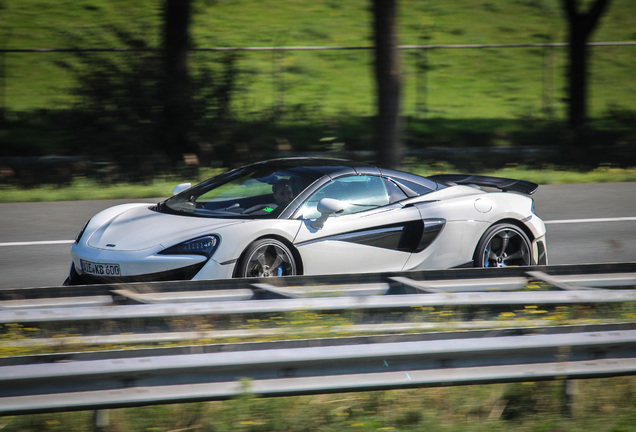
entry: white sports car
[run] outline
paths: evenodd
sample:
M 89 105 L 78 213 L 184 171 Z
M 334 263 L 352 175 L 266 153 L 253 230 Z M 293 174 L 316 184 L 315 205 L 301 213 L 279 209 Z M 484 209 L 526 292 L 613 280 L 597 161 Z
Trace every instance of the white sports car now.
M 548 264 L 544 222 L 535 215 L 531 195 L 539 186 L 527 181 L 468 175 L 441 175 L 425 177 L 344 160 L 313 158 L 290 158 L 266 161 L 231 170 L 194 186 L 183 184 L 176 187 L 172 197 L 155 205 L 144 203 L 119 205 L 97 213 L 81 230 L 71 248 L 72 263 L 66 284 L 232 278 L 400 271 L 462 267 L 497 267 Z

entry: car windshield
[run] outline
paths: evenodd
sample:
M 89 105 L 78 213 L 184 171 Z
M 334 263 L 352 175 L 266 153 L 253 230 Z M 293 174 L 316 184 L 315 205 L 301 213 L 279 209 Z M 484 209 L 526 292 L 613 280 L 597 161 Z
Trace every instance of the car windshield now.
M 297 167 L 279 169 L 254 166 L 228 172 L 199 184 L 165 201 L 158 207 L 158 211 L 205 217 L 250 218 L 275 218 L 308 186 L 321 176 L 319 173 Z

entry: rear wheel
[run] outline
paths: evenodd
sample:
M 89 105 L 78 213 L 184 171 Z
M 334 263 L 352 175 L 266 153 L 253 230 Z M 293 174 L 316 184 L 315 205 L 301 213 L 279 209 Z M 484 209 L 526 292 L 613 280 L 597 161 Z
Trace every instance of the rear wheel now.
M 488 229 L 482 237 L 475 252 L 475 267 L 497 267 L 520 266 L 527 266 L 532 264 L 531 242 L 525 232 L 515 225 L 503 223 L 492 226 Z
M 246 249 L 238 263 L 236 274 L 237 277 L 268 277 L 297 275 L 297 265 L 290 249 L 283 243 L 275 239 L 262 239 L 254 242 Z

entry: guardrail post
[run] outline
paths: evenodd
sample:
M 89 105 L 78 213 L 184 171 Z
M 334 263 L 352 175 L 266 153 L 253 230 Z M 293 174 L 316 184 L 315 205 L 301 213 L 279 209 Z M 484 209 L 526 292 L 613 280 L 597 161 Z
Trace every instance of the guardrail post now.
M 94 432 L 106 432 L 109 425 L 109 409 L 104 409 L 102 410 L 95 410 L 93 416 L 95 429 L 94 427 Z
M 569 379 L 563 379 L 562 382 L 562 404 L 561 411 L 563 415 L 569 418 L 573 417 L 573 410 L 574 398 L 576 394 L 577 390 L 577 382 Z

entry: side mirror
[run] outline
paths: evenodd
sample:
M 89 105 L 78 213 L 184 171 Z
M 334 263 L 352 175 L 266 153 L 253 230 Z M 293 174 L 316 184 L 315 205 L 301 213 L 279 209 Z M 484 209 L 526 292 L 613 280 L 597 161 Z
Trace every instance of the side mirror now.
M 330 215 L 334 214 L 338 214 L 343 213 L 346 207 L 344 203 L 338 200 L 330 198 L 322 198 L 317 205 L 317 209 L 322 215 L 315 221 L 311 224 L 312 228 L 319 229 L 323 228 L 324 224 Z
M 193 185 L 190 183 L 181 183 L 174 188 L 172 192 L 173 195 L 176 195 L 190 188 Z

